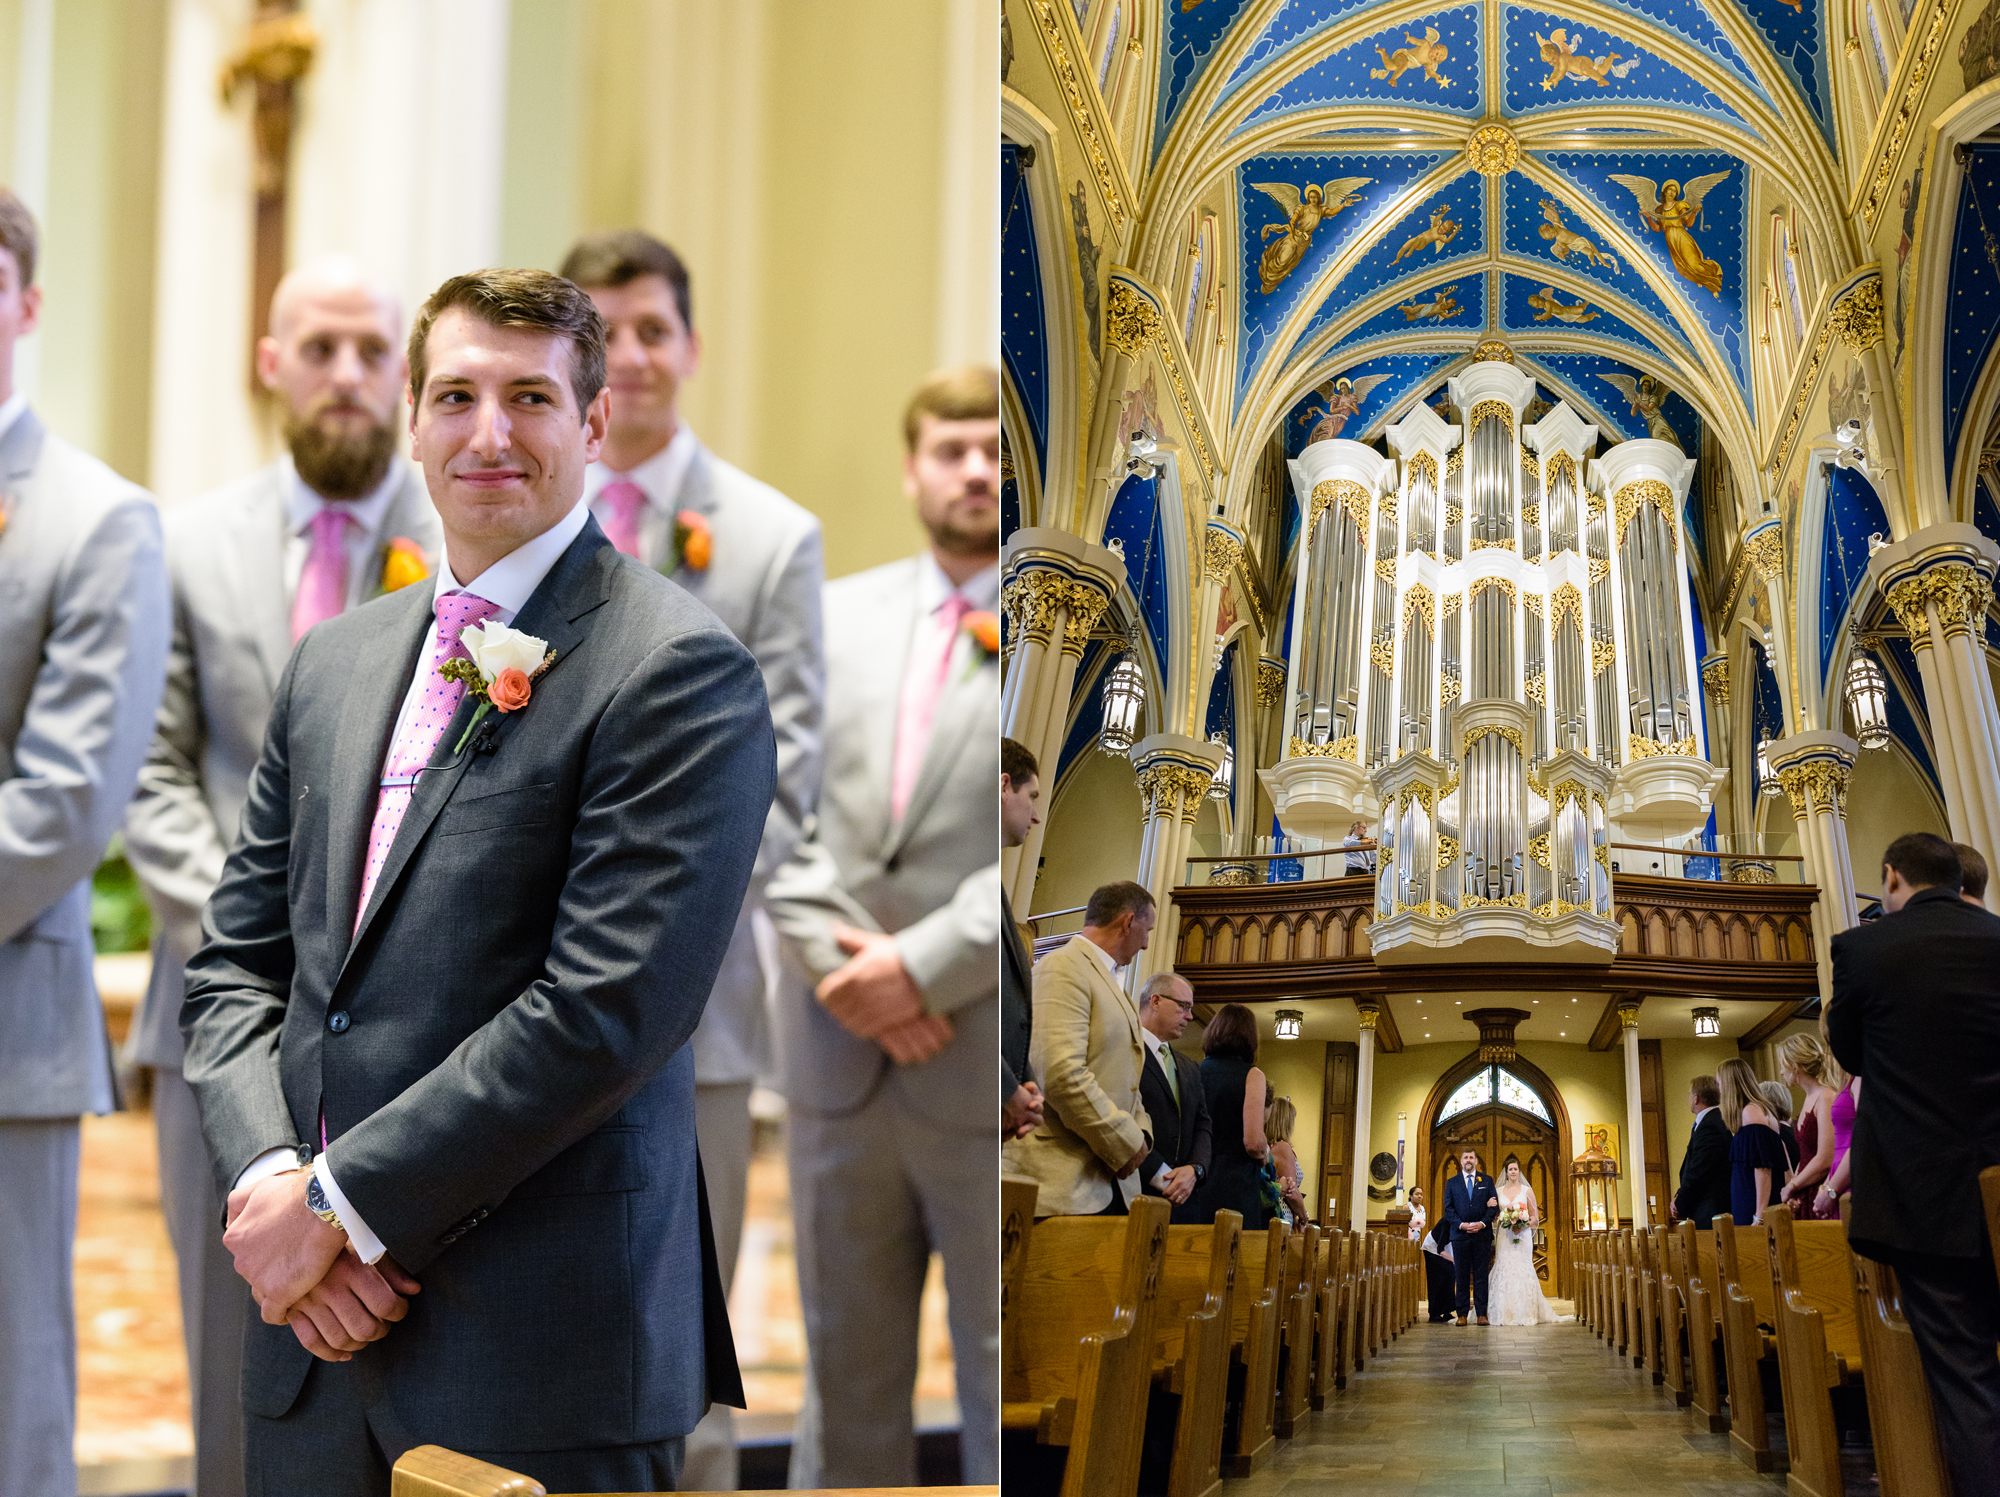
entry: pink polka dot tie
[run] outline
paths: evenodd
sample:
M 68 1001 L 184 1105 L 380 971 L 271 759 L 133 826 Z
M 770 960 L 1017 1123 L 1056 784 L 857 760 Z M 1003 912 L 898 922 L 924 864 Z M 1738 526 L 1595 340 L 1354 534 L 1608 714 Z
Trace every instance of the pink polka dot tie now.
M 628 556 L 639 558 L 639 519 L 647 499 L 643 489 L 628 480 L 618 480 L 606 485 L 598 496 L 605 509 L 602 528 L 615 548 Z
M 395 735 L 383 770 L 368 845 L 363 882 L 354 920 L 357 929 L 412 797 L 417 773 L 428 765 L 466 690 L 461 682 L 440 676 L 437 669 L 450 658 L 472 658 L 460 637 L 462 631 L 496 616 L 500 606 L 470 593 L 451 590 L 436 599 L 436 639 L 428 667 L 428 680 L 421 698 Z

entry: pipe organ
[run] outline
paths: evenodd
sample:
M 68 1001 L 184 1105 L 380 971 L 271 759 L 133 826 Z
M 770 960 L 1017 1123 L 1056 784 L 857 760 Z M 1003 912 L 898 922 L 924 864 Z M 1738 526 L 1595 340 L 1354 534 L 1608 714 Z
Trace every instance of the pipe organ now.
M 1618 932 L 1610 917 L 1609 843 L 1615 836 L 1674 836 L 1700 826 L 1721 773 L 1706 763 L 1678 514 L 1695 463 L 1665 441 L 1622 442 L 1593 459 L 1599 433 L 1564 404 L 1524 427 L 1535 380 L 1507 362 L 1476 362 L 1448 384 L 1457 425 L 1420 402 L 1384 433 L 1390 456 L 1352 439 L 1313 442 L 1290 467 L 1305 521 L 1295 576 L 1285 755 L 1265 776 L 1287 831 L 1335 840 L 1354 817 L 1377 822 L 1382 851 L 1371 943 L 1379 961 L 1610 960 Z

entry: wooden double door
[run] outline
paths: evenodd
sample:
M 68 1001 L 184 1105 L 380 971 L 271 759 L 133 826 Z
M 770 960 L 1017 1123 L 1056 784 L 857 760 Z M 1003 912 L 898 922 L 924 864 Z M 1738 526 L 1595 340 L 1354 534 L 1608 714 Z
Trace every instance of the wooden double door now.
M 1557 1294 L 1557 1266 L 1550 1258 L 1550 1245 L 1558 1241 L 1562 1202 L 1558 1189 L 1558 1131 L 1527 1113 L 1499 1102 L 1455 1114 L 1433 1128 L 1429 1141 L 1430 1169 L 1426 1189 L 1433 1222 L 1443 1210 L 1445 1182 L 1458 1172 L 1460 1154 L 1469 1147 L 1477 1153 L 1482 1169 L 1498 1182 L 1509 1159 L 1517 1161 L 1540 1206 L 1544 1230 L 1535 1236 L 1535 1266 L 1548 1294 Z

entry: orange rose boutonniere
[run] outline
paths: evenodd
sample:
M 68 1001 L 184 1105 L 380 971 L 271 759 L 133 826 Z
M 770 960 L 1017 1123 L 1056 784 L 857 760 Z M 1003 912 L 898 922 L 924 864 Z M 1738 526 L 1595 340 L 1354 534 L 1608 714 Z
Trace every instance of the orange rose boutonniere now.
M 412 539 L 398 536 L 391 539 L 386 546 L 380 581 L 382 593 L 391 593 L 411 584 L 425 580 L 430 574 L 428 562 L 424 552 Z
M 557 654 L 541 639 L 493 622 L 462 629 L 460 638 L 472 658 L 453 657 L 437 668 L 440 676 L 461 682 L 479 703 L 453 752 L 459 754 L 489 711 L 509 713 L 526 706 L 532 695 L 532 682 L 552 665 Z
M 684 509 L 676 514 L 674 528 L 674 566 L 669 568 L 669 572 L 683 566 L 695 572 L 706 572 L 712 560 L 713 539 L 711 527 L 705 517 L 696 511 Z
M 962 627 L 972 638 L 987 660 L 999 656 L 1001 646 L 1000 621 L 994 613 L 982 610 L 969 613 L 963 618 Z

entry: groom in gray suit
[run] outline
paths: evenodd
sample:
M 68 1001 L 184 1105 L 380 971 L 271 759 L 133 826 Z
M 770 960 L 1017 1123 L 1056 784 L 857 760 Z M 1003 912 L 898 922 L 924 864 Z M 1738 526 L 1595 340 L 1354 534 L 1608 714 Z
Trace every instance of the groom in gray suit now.
M 182 1013 L 185 1062 L 230 1218 L 224 1240 L 257 1302 L 244 1368 L 249 1486 L 254 1493 L 387 1494 L 391 1462 L 417 1443 L 449 1444 L 568 1492 L 647 1491 L 677 1485 L 684 1438 L 711 1401 L 742 1399 L 695 1150 L 692 1037 L 751 874 L 775 780 L 769 711 L 754 661 L 702 605 L 608 543 L 580 500 L 607 423 L 602 319 L 576 286 L 540 271 L 481 271 L 444 282 L 416 319 L 409 346 L 413 444 L 446 535 L 438 577 L 309 629 L 281 679 L 235 847 L 207 909 Z
M 711 453 L 681 417 L 678 394 L 701 360 L 686 268 L 672 248 L 642 231 L 624 230 L 586 238 L 569 251 L 561 273 L 588 292 L 607 324 L 607 377 L 611 398 L 610 423 L 602 453 L 586 478 L 586 502 L 614 545 L 671 578 L 713 611 L 756 659 L 770 700 L 779 778 L 749 896 L 739 911 L 724 964 L 694 1037 L 697 1129 L 725 1287 L 733 1279 L 743 1220 L 752 1129 L 749 1099 L 756 1079 L 770 1072 L 766 971 L 759 944 L 763 884 L 792 851 L 819 794 L 825 672 L 821 652 L 822 547 L 819 522 L 804 508 Z M 689 1438 L 685 1478 L 696 1489 L 734 1490 L 739 1474 L 729 1408 L 717 1404 Z
M 966 1483 L 997 1483 L 997 1157 L 990 1108 L 998 1043 L 999 875 L 997 380 L 992 369 L 960 369 L 931 377 L 906 413 L 905 485 L 932 540 L 926 553 L 832 582 L 826 592 L 828 687 L 827 770 L 816 825 L 767 892 L 773 921 L 815 986 L 787 984 L 776 1033 L 789 1112 L 790 1180 L 810 1375 L 789 1472 L 794 1488 L 915 1484 L 912 1414 L 921 1292 L 931 1252 L 944 1258 Z
M 276 688 L 296 639 L 316 622 L 423 578 L 438 556 L 442 534 L 419 470 L 396 456 L 396 415 L 406 375 L 400 310 L 393 294 L 348 260 L 328 258 L 293 270 L 278 286 L 256 360 L 261 381 L 279 403 L 289 453 L 248 478 L 176 507 L 164 523 L 175 616 L 168 679 L 154 739 L 125 823 L 128 856 L 149 897 L 157 923 L 151 983 L 129 1044 L 128 1061 L 153 1068 L 162 1203 L 176 1254 L 192 1395 L 196 1497 L 239 1497 L 243 1490 L 242 1347 L 250 1299 L 222 1244 L 223 1197 L 214 1179 L 193 1098 L 181 1072 L 180 1010 L 187 964 L 198 945 L 200 914 L 233 844 Z
M 78 1490 L 74 1458 L 76 1354 L 71 1258 L 76 1219 L 81 1113 L 108 1113 L 116 1104 L 109 1048 L 93 976 L 89 878 L 118 824 L 144 755 L 163 681 L 170 624 L 158 516 L 148 494 L 46 431 L 13 382 L 15 342 L 35 328 L 41 292 L 33 283 L 37 245 L 34 221 L 13 193 L 0 188 L 0 1497 L 39 1497 Z

